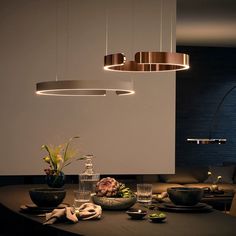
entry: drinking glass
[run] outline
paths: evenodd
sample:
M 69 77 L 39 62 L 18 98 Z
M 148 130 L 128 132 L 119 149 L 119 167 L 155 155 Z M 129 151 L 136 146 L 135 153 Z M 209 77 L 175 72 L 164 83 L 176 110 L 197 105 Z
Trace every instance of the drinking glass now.
M 77 211 L 79 207 L 84 203 L 86 203 L 90 201 L 90 197 L 91 193 L 90 191 L 79 190 L 75 190 L 74 193 L 74 201 L 73 206 L 76 212 L 76 209 Z
M 151 203 L 152 199 L 152 184 L 137 184 L 137 201 L 141 203 Z

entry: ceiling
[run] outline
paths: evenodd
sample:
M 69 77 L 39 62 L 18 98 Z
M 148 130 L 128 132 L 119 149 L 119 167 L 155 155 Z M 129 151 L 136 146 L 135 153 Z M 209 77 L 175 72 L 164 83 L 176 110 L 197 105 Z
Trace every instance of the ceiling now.
M 176 37 L 176 41 L 177 45 L 205 46 L 209 46 L 236 47 L 236 0 L 177 0 L 177 14 Z

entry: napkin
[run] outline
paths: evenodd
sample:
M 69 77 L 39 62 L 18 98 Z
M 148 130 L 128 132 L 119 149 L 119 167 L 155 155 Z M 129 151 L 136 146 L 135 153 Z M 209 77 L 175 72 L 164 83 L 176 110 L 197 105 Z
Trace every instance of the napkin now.
M 157 195 L 158 200 L 159 199 L 163 199 L 168 197 L 168 193 L 166 192 L 162 192 L 162 193 Z
M 80 207 L 75 209 L 72 207 L 66 207 L 62 209 L 55 209 L 51 212 L 50 213 L 46 213 L 46 221 L 42 224 L 47 225 L 52 224 L 59 220 L 62 221 L 68 221 L 73 223 L 77 223 L 78 221 L 78 219 L 84 220 L 95 219 L 100 219 L 102 214 L 102 210 L 101 206 L 93 204 L 94 203 L 85 203 L 80 206 Z
M 85 203 L 75 210 L 75 211 L 78 218 L 83 220 L 96 219 L 100 219 L 102 214 L 102 210 L 101 206 L 91 203 Z
M 153 197 L 156 201 L 160 202 L 164 202 L 169 200 L 168 197 L 168 193 L 167 192 L 163 192 L 161 193 L 153 196 Z
M 52 224 L 58 220 L 67 220 L 73 223 L 77 223 L 78 221 L 78 219 L 75 213 L 74 214 L 74 209 L 71 207 L 66 207 L 62 209 L 55 209 L 50 213 L 46 213 L 46 220 L 43 224 L 45 225 Z

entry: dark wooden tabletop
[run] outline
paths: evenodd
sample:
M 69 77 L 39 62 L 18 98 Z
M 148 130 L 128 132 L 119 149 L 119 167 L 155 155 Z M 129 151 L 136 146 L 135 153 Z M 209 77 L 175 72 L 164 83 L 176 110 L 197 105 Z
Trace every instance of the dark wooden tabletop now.
M 124 236 L 128 235 L 143 236 L 147 235 L 149 236 L 160 235 L 167 236 L 171 235 L 192 236 L 236 236 L 236 216 L 235 218 L 215 210 L 211 212 L 205 213 L 175 213 L 167 212 L 167 221 L 164 223 L 152 223 L 146 218 L 143 220 L 131 220 L 125 212 L 126 211 L 103 211 L 102 219 L 93 221 L 80 221 L 76 224 L 57 223 L 51 226 L 49 226 L 59 232 L 72 233 L 79 235 L 94 236 L 106 235 L 117 236 Z M 34 216 L 22 213 L 19 210 L 21 204 L 31 203 L 31 202 L 28 192 L 29 189 L 37 186 L 27 185 L 18 185 L 14 186 L 6 186 L 0 188 L 0 202 L 3 207 L 27 220 L 32 221 L 42 227 L 49 227 L 47 226 L 43 226 L 44 217 Z M 64 202 L 71 204 L 73 203 L 73 190 L 77 188 L 77 185 L 69 185 L 65 187 L 67 191 L 67 195 Z

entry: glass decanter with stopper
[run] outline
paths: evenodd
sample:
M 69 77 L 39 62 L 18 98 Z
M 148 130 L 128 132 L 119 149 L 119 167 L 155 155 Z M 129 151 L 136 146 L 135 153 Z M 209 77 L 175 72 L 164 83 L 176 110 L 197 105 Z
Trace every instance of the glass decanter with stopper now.
M 95 157 L 92 155 L 86 155 L 84 156 L 85 162 L 85 171 L 80 174 L 79 175 L 79 189 L 83 191 L 87 191 L 91 192 L 91 195 L 94 195 L 95 193 L 96 184 L 100 179 L 100 174 L 94 172 L 93 167 L 92 159 Z

